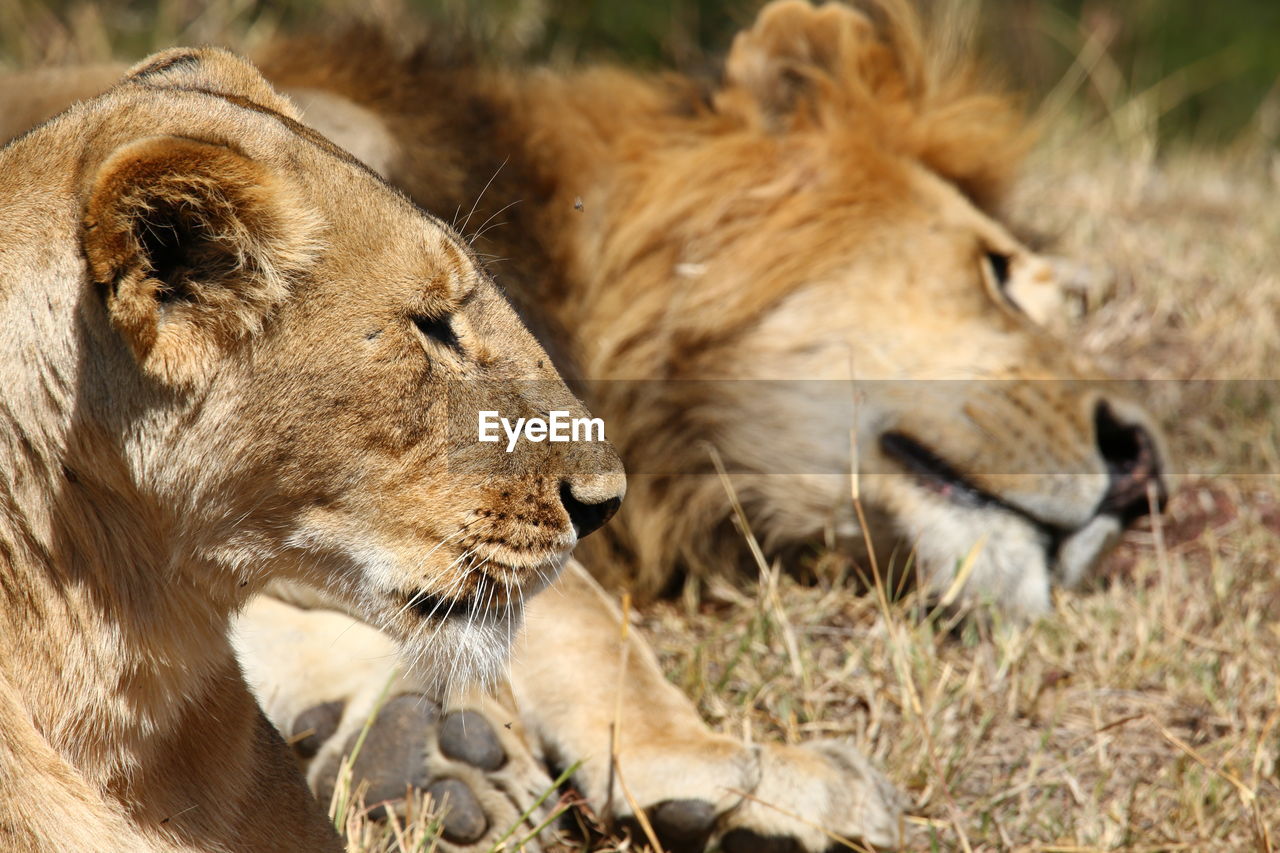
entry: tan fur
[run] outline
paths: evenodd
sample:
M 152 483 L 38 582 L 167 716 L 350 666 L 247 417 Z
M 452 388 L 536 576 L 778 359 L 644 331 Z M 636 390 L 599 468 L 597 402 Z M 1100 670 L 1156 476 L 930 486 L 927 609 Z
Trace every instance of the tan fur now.
M 244 682 L 226 635 L 232 614 L 274 577 L 306 582 L 402 642 L 423 683 L 491 674 L 503 659 L 524 598 L 556 573 L 577 539 L 572 507 L 618 499 L 623 488 L 619 464 L 608 445 L 523 444 L 513 455 L 475 441 L 475 411 L 489 408 L 515 418 L 558 407 L 585 414 L 459 239 L 334 145 L 297 122 L 297 112 L 243 60 L 215 50 L 175 50 L 145 61 L 106 94 L 72 108 L 0 149 L 0 423 L 0 846 L 7 850 L 337 850 L 338 842 Z
M 756 534 L 771 555 L 833 536 L 859 554 L 867 546 L 850 504 L 850 431 L 857 423 L 860 487 L 883 564 L 914 549 L 914 568 L 924 582 L 945 590 L 960 558 L 977 553 L 967 592 L 1026 613 L 1046 610 L 1051 584 L 1077 584 L 1140 503 L 1132 500 L 1124 518 L 1102 512 L 1113 482 L 1094 423 L 1100 401 L 1150 445 L 1134 485 L 1161 485 L 1161 440 L 1150 420 L 1084 358 L 1039 328 L 1066 308 L 1051 266 L 1024 246 L 994 217 L 1029 140 L 1010 99 L 984 86 L 970 58 L 928 38 L 905 1 L 874 2 L 870 16 L 841 4 L 778 0 L 734 41 L 720 85 L 709 89 L 679 76 L 647 77 L 619 70 L 497 72 L 440 64 L 429 53 L 397 61 L 377 38 L 290 42 L 263 58 L 269 76 L 310 106 L 305 119 L 341 140 L 425 206 L 479 232 L 478 250 L 504 259 L 494 270 L 525 319 L 596 412 L 603 414 L 633 476 L 628 510 L 581 555 L 597 576 L 646 596 L 668 589 L 680 575 L 751 564 L 706 447 L 715 445 L 733 477 Z M 1001 505 L 965 505 L 923 487 L 884 451 L 883 437 L 908 435 Z M 997 288 L 987 253 L 1006 259 L 1007 281 Z

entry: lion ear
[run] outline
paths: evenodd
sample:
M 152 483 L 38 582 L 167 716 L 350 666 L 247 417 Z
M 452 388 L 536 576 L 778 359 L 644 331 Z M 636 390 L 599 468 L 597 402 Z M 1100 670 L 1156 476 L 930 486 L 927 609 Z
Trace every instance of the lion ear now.
M 714 100 L 718 112 L 743 118 L 771 134 L 818 127 L 827 130 L 859 128 L 866 138 L 879 140 L 949 180 L 979 206 L 990 211 L 999 204 L 1033 138 L 1014 100 L 983 84 L 984 76 L 960 42 L 928 39 L 909 0 L 875 0 L 867 3 L 871 16 L 835 1 L 814 7 L 806 0 L 775 0 L 763 8 L 752 28 L 737 35 L 725 64 L 725 84 Z
M 736 35 L 725 66 L 725 85 L 716 102 L 719 109 L 753 113 L 773 129 L 786 130 L 792 123 L 810 118 L 823 101 L 839 96 L 841 88 L 856 79 L 871 82 L 881 74 L 877 66 L 889 60 L 888 52 L 879 44 L 873 23 L 863 14 L 836 1 L 816 7 L 806 0 L 775 0 L 762 8 L 752 28 Z
M 246 60 L 227 50 L 216 48 L 175 48 L 152 55 L 128 71 L 123 82 L 143 85 L 155 88 L 190 89 L 210 92 L 234 100 L 245 101 L 282 114 L 294 120 L 300 120 L 301 116 L 297 109 L 287 98 L 275 91 L 256 68 Z
M 236 343 L 256 333 L 276 306 L 288 296 L 291 282 L 313 263 L 320 218 L 297 199 L 288 182 L 274 170 L 222 145 L 173 136 L 156 136 L 127 143 L 108 156 L 93 177 L 85 208 L 82 242 L 91 278 L 105 290 L 108 317 L 129 345 L 144 372 L 170 385 L 198 383 Z

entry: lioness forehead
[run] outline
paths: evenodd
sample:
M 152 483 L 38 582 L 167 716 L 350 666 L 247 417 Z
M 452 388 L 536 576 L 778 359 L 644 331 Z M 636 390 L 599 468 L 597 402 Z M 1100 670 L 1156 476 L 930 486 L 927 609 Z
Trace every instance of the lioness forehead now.
M 306 124 L 250 99 L 202 89 L 152 90 L 147 85 L 121 85 L 117 90 L 122 98 L 138 97 L 145 104 L 149 98 L 158 98 L 167 110 L 172 106 L 171 98 L 191 99 L 190 110 L 201 113 L 208 108 L 207 100 L 211 99 L 219 105 L 208 129 L 215 134 L 226 134 L 226 144 L 250 156 L 291 172 L 301 181 L 320 189 L 327 185 L 343 183 L 365 184 L 359 197 L 343 197 L 344 205 L 366 214 L 371 200 L 391 204 L 387 212 L 398 227 L 404 227 L 406 214 L 423 225 L 422 234 L 431 248 L 443 240 L 444 258 L 469 265 L 475 262 L 473 250 L 451 227 L 414 203 L 403 192 L 361 161 Z

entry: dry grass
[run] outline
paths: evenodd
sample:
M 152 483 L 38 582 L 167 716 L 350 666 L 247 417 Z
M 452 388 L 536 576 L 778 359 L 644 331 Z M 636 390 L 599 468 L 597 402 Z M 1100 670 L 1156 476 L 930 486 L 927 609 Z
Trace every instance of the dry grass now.
M 1275 621 L 1280 595 L 1273 570 L 1277 539 L 1253 511 L 1244 511 L 1230 523 L 1218 519 L 1159 559 L 1149 536 L 1133 535 L 1125 550 L 1133 565 L 1103 589 L 1060 597 L 1055 616 L 1028 627 L 963 625 L 957 632 L 916 612 L 908 601 L 884 611 L 873 598 L 853 598 L 839 585 L 806 587 L 782 580 L 785 615 L 797 635 L 808 684 L 794 677 L 771 609 L 739 595 L 710 596 L 694 611 L 672 605 L 651 611 L 647 623 L 669 673 L 723 730 L 797 742 L 816 737 L 847 736 L 864 745 L 917 800 L 910 849 L 1097 849 L 1264 850 L 1265 827 L 1280 826 L 1280 792 L 1276 781 L 1280 624 Z M 1181 495 L 1176 512 L 1196 519 L 1203 496 L 1240 501 L 1248 496 L 1229 487 L 1196 488 Z
M 1269 851 L 1280 847 L 1280 469 L 1276 462 L 1275 383 L 1183 383 L 1182 379 L 1271 378 L 1280 371 L 1280 225 L 1275 168 L 1260 152 L 1189 152 L 1156 164 L 1113 139 L 1069 130 L 1042 145 L 1016 205 L 1015 217 L 1050 238 L 1050 250 L 1074 260 L 1085 313 L 1063 329 L 1127 375 L 1168 380 L 1149 387 L 1172 435 L 1183 481 L 1160 525 L 1131 533 L 1091 589 L 1059 595 L 1054 615 L 1027 627 L 985 618 L 954 625 L 909 599 L 883 608 L 873 597 L 852 597 L 837 577 L 810 587 L 782 578 L 783 617 L 794 629 L 804 676 L 796 678 L 776 607 L 747 588 L 714 587 L 699 598 L 651 609 L 644 621 L 670 675 L 722 730 L 762 738 L 854 737 L 917 800 L 909 849 Z
M 775 596 L 750 583 L 720 584 L 646 611 L 639 622 L 656 646 L 668 673 L 719 729 L 757 739 L 853 738 L 914 798 L 910 850 L 1153 851 L 1270 851 L 1280 848 L 1280 491 L 1275 383 L 1187 383 L 1174 380 L 1273 379 L 1280 369 L 1280 160 L 1260 149 L 1188 152 L 1156 160 L 1140 126 L 1076 127 L 1057 116 L 1055 134 L 1041 147 L 1015 205 L 1015 216 L 1064 258 L 1085 310 L 1061 329 L 1127 376 L 1169 380 L 1147 387 L 1166 421 L 1185 480 L 1159 526 L 1130 534 L 1092 589 L 1059 595 L 1055 614 L 1032 625 L 1005 625 L 996 616 L 954 624 L 907 599 L 884 607 L 873 597 L 857 597 L 819 560 L 817 584 L 802 585 L 782 573 Z M 113 52 L 99 12 L 84 4 L 62 19 L 25 0 L 0 0 L 0 58 L 16 64 L 51 58 L 96 59 Z M 257 42 L 276 28 L 275 20 L 229 1 L 207 5 L 194 20 L 175 13 L 142 49 L 179 41 Z M 352 796 L 338 821 L 355 850 L 432 850 L 433 824 L 428 804 L 419 803 L 408 829 L 371 827 Z

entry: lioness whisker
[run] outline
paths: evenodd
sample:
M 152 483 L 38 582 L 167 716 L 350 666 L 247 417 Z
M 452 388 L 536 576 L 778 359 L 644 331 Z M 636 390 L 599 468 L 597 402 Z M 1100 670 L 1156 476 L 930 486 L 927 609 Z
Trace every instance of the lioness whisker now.
M 423 556 L 424 560 L 429 557 L 445 544 L 466 532 L 470 524 L 481 519 L 476 518 L 471 522 L 465 523 L 461 526 L 454 533 L 450 534 L 442 539 Z
M 474 214 L 475 210 L 490 186 L 507 163 L 509 159 L 509 156 L 497 168 L 477 196 L 465 220 L 457 230 L 461 232 L 465 232 L 471 218 Z
M 425 598 L 435 595 L 438 599 L 436 605 L 426 617 L 429 621 L 433 617 L 441 602 L 447 599 L 452 600 L 454 591 L 462 586 L 469 575 L 464 571 L 440 593 L 435 593 L 423 588 L 411 596 L 406 604 L 390 617 L 388 624 L 399 617 L 407 610 L 412 608 Z M 473 552 L 472 549 L 467 549 L 451 564 L 449 568 Z
M 503 613 L 507 631 L 507 647 L 510 648 L 513 640 L 512 631 L 512 607 L 513 597 L 509 588 L 503 604 L 504 609 Z
M 463 652 L 463 647 L 462 643 L 452 644 L 448 671 L 445 677 L 444 689 L 447 696 L 451 694 L 456 672 Z M 463 629 L 464 636 L 470 632 L 476 610 L 474 602 L 467 612 L 467 620 Z M 476 589 L 473 594 L 473 602 L 478 601 L 484 585 L 485 578 L 482 574 L 477 580 Z M 441 626 L 447 623 L 449 618 L 449 610 L 441 622 Z
M 454 608 L 459 602 L 454 598 L 447 598 L 448 604 L 440 619 L 424 643 L 420 646 L 415 658 L 415 668 L 419 665 L 433 644 L 437 636 L 449 622 Z M 444 675 L 443 681 L 437 670 L 432 676 L 434 684 L 440 688 L 442 694 L 447 696 L 453 679 L 452 674 L 453 667 L 451 662 L 450 671 Z M 468 578 L 470 574 L 464 573 L 456 583 L 460 584 Z M 433 619 L 435 614 L 435 608 L 428 616 L 428 620 Z M 442 597 L 437 604 L 437 608 L 447 600 Z M 451 652 L 451 656 L 456 656 L 458 652 L 455 647 Z
M 448 622 L 453 609 L 459 602 L 459 599 L 455 598 L 452 593 L 463 585 L 470 577 L 470 573 L 462 573 L 439 598 L 436 605 L 426 617 L 426 621 L 432 621 L 441 605 L 447 604 L 445 611 L 428 639 L 428 643 L 432 642 L 442 628 Z
M 478 228 L 476 233 L 468 237 L 468 242 L 474 243 L 486 232 L 486 228 L 493 219 L 512 207 L 520 203 L 521 199 L 516 199 L 496 211 L 488 217 L 482 225 Z M 500 225 L 506 223 L 497 223 Z

